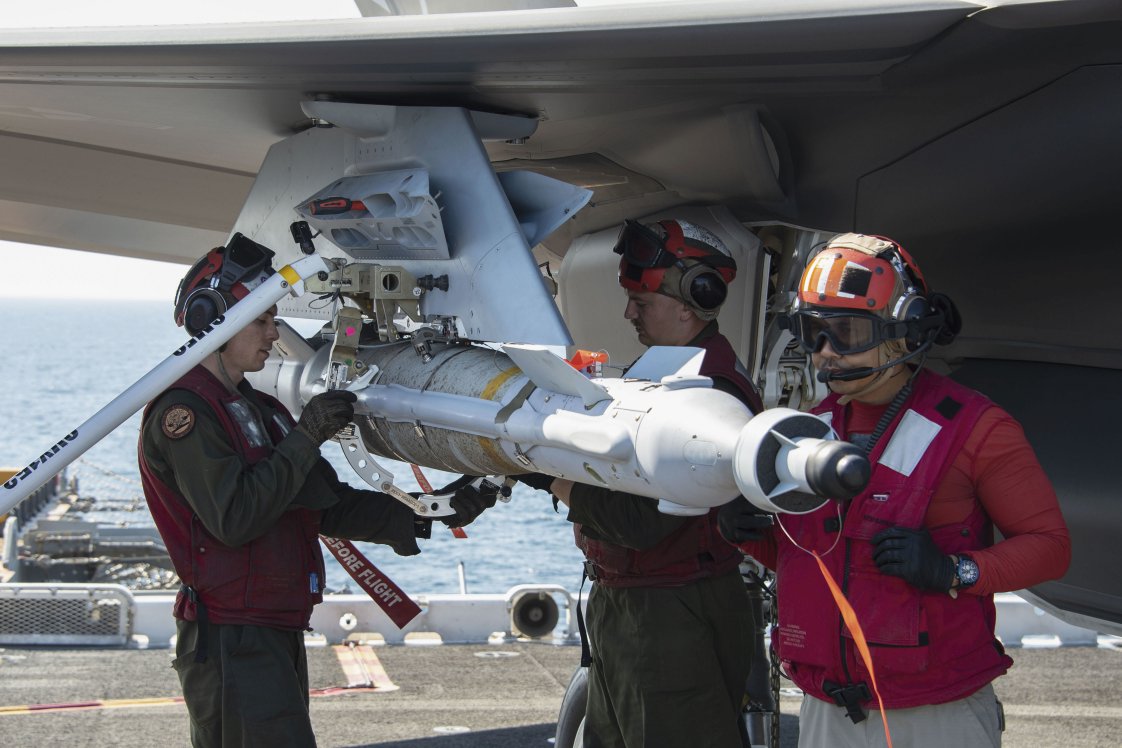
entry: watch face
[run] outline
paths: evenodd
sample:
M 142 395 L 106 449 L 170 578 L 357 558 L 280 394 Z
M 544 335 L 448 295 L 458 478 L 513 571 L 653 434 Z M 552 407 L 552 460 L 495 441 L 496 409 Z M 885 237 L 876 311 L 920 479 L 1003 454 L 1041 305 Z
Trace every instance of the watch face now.
M 967 557 L 963 557 L 959 559 L 958 570 L 958 575 L 962 586 L 968 586 L 972 585 L 978 580 L 979 572 L 977 564 L 971 559 Z

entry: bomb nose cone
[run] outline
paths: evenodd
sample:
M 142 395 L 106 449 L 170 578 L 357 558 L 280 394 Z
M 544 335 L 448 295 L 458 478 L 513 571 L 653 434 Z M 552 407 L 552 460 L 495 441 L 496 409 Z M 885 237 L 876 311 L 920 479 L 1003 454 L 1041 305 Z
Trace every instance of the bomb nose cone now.
M 870 480 L 871 469 L 868 459 L 861 450 L 848 442 L 836 441 L 830 441 L 821 443 L 815 452 L 807 461 L 807 479 L 811 487 L 817 495 L 824 496 L 840 501 L 850 500 L 864 489 Z

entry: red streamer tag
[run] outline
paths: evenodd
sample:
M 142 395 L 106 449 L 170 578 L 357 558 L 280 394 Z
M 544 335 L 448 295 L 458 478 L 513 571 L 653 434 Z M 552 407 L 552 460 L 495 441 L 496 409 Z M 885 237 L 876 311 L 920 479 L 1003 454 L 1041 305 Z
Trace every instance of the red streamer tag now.
M 348 540 L 320 535 L 321 541 L 360 587 L 386 614 L 400 630 L 421 613 L 421 609 L 404 591 L 366 559 L 364 555 Z

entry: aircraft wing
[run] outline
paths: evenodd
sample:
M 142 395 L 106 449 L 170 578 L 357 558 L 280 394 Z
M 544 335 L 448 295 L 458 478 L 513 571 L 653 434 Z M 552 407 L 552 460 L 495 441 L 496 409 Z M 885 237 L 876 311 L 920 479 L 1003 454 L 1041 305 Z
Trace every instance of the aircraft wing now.
M 775 97 L 802 108 L 799 124 L 826 133 L 837 127 L 836 117 L 817 118 L 817 111 L 882 90 L 886 73 L 966 19 L 978 6 L 953 0 L 920 3 L 864 2 L 843 13 L 831 2 L 769 3 L 708 2 L 532 11 L 352 19 L 340 21 L 203 26 L 0 31 L 0 181 L 0 238 L 187 262 L 231 228 L 269 146 L 312 124 L 299 105 L 309 97 L 378 103 L 457 105 L 536 118 L 539 130 L 523 144 L 497 144 L 490 149 L 496 162 L 532 161 L 555 175 L 577 177 L 611 199 L 613 209 L 590 211 L 585 230 L 615 224 L 619 215 L 650 212 L 650 207 L 694 201 L 786 202 L 766 176 L 773 169 L 752 152 L 745 109 Z M 815 150 L 817 180 L 843 180 L 847 185 L 808 188 L 801 211 L 816 224 L 836 225 L 852 215 L 852 196 L 840 200 L 869 161 L 830 153 L 854 126 L 847 124 Z M 875 146 L 886 162 L 899 146 Z M 856 111 L 851 119 L 866 120 L 874 113 Z M 974 106 L 978 113 L 1001 99 Z M 896 136 L 923 143 L 919 134 Z
M 1033 590 L 1046 602 L 1122 629 L 1122 583 L 1113 571 L 1115 538 L 1122 534 L 1114 476 L 1114 432 L 1122 418 L 1122 338 L 1112 326 L 1122 265 L 1115 218 L 1122 196 L 1122 6 L 1110 0 L 1036 2 L 740 1 L 736 0 L 222 26 L 0 31 L 0 239 L 187 263 L 230 235 L 270 146 L 315 126 L 302 101 L 452 107 L 532 119 L 533 134 L 488 142 L 485 149 L 496 171 L 528 170 L 592 190 L 590 204 L 534 249 L 553 266 L 626 217 L 648 216 L 686 205 L 720 205 L 738 226 L 754 229 L 771 264 L 742 316 L 750 319 L 771 291 L 789 289 L 813 236 L 854 229 L 893 236 L 916 257 L 934 287 L 955 299 L 966 321 L 963 334 L 935 363 L 980 388 L 1020 419 L 1057 487 L 1073 535 L 1074 561 L 1065 579 Z M 598 312 L 588 288 L 558 298 L 576 344 L 633 353 L 630 330 Z M 761 313 L 735 339 L 761 379 L 771 375 Z M 792 253 L 783 238 L 792 226 L 807 240 Z

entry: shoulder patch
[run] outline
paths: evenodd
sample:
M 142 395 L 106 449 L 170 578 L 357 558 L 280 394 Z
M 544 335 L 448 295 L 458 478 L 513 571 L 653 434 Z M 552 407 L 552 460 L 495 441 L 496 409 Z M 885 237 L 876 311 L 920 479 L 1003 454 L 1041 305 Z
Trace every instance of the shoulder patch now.
M 196 416 L 191 408 L 185 405 L 177 404 L 164 411 L 161 425 L 164 435 L 173 440 L 181 439 L 191 432 L 195 423 Z

